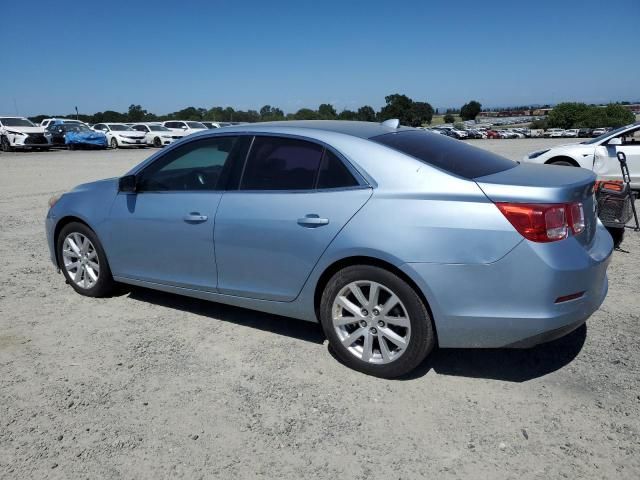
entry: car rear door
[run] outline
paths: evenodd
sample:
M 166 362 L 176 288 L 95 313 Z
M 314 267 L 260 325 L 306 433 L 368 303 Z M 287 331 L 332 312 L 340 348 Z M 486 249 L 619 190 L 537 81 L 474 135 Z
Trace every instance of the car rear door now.
M 189 142 L 167 152 L 145 168 L 137 177 L 137 193 L 119 193 L 114 201 L 109 218 L 108 252 L 110 265 L 115 276 L 208 291 L 216 291 L 217 277 L 213 237 L 215 215 L 222 193 L 219 186 L 224 180 L 226 172 L 243 143 L 240 136 L 219 136 Z
M 317 261 L 330 243 L 349 220 L 369 199 L 372 191 L 349 165 L 330 149 L 305 139 L 275 136 L 256 136 L 237 184 L 240 188 L 224 192 L 216 216 L 215 243 L 218 272 L 218 292 L 226 294 L 267 300 L 290 301 L 296 298 Z

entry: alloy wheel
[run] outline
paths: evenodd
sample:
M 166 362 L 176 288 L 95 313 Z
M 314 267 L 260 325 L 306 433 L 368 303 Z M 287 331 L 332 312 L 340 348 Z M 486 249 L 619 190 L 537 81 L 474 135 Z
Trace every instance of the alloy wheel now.
M 89 289 L 93 287 L 98 280 L 100 273 L 100 264 L 97 252 L 92 242 L 83 234 L 76 232 L 72 232 L 64 239 L 62 250 L 63 261 L 64 267 L 70 278 L 77 286 L 83 289 Z
M 350 283 L 341 289 L 333 302 L 331 311 L 333 327 L 342 345 L 355 357 L 365 362 L 377 364 L 388 364 L 398 359 L 405 351 L 409 344 L 411 332 L 411 325 L 409 316 L 403 303 L 395 293 L 380 283 L 369 281 L 356 281 Z

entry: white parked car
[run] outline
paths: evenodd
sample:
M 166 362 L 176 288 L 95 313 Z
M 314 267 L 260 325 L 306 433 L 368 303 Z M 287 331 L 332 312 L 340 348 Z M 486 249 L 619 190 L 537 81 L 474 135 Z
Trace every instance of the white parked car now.
M 165 121 L 162 125 L 174 132 L 182 133 L 184 136 L 201 131 L 208 130 L 208 128 L 200 122 L 192 121 L 182 121 L 177 120 L 173 121 Z
M 7 152 L 16 149 L 49 149 L 51 145 L 50 136 L 43 127 L 37 126 L 28 119 L 21 117 L 0 117 L 0 145 L 3 151 Z
M 222 122 L 202 121 L 204 122 L 199 122 L 201 123 L 209 129 L 221 128 L 223 127 L 235 125 L 231 122 Z
M 159 123 L 149 122 L 151 123 L 143 123 L 133 124 L 130 128 L 145 134 L 145 144 L 159 148 L 172 143 L 176 139 L 173 132 Z M 179 136 L 179 140 L 183 136 Z
M 579 130 L 577 129 L 568 129 L 564 131 L 564 136 L 570 138 L 577 138 L 578 136 Z
M 58 122 L 69 123 L 75 123 L 79 124 L 86 125 L 86 123 L 78 120 L 63 118 L 48 118 L 41 121 L 40 126 L 46 129 L 49 125 L 58 121 Z
M 605 128 L 597 128 L 592 131 L 592 137 L 597 137 L 606 133 L 607 133 L 607 129 Z
M 620 167 L 617 157 L 617 152 L 624 152 L 626 156 L 631 179 L 631 185 L 634 190 L 640 189 L 640 122 L 604 133 L 598 137 L 578 143 L 555 147 L 530 153 L 523 158 L 522 162 L 566 166 L 582 167 L 594 171 L 600 180 L 619 180 L 621 176 Z
M 93 130 L 102 132 L 107 136 L 108 145 L 112 148 L 133 147 L 142 148 L 146 147 L 145 137 L 143 133 L 131 129 L 128 125 L 121 123 L 100 123 L 93 126 Z
M 544 137 L 549 138 L 560 138 L 564 136 L 564 130 L 559 128 L 550 128 L 550 129 L 545 130 Z

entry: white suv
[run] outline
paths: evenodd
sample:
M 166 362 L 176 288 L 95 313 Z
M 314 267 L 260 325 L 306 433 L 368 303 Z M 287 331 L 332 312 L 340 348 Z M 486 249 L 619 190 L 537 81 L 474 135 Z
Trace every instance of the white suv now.
M 196 132 L 208 130 L 208 128 L 203 124 L 199 122 L 195 121 L 185 121 L 176 120 L 172 121 L 165 121 L 162 125 L 170 130 L 176 134 L 183 136 L 189 135 Z
M 0 145 L 3 151 L 7 152 L 16 149 L 39 149 L 46 150 L 51 147 L 50 136 L 46 133 L 44 128 L 37 126 L 27 119 L 22 117 L 0 117 Z
M 578 143 L 569 144 L 533 152 L 525 156 L 522 162 L 566 166 L 582 167 L 591 170 L 602 180 L 619 180 L 621 176 L 620 166 L 617 157 L 617 152 L 624 152 L 626 157 L 631 179 L 631 185 L 634 190 L 640 190 L 640 122 L 607 132 L 598 137 Z

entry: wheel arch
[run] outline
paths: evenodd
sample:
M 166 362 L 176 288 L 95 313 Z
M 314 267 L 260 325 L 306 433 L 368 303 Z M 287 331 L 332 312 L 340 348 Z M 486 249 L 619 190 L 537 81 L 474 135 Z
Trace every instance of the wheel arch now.
M 430 316 L 434 331 L 436 344 L 438 344 L 437 329 L 433 311 L 430 304 L 423 291 L 413 279 L 405 272 L 390 262 L 375 257 L 363 255 L 356 255 L 342 258 L 327 266 L 318 279 L 315 286 L 314 295 L 314 307 L 316 318 L 320 319 L 320 306 L 322 294 L 331 277 L 340 270 L 350 266 L 359 265 L 367 265 L 381 268 L 390 272 L 397 276 L 411 286 L 424 304 Z
M 56 265 L 60 268 L 59 254 L 57 246 L 58 244 L 58 238 L 62 229 L 67 225 L 74 222 L 83 224 L 84 225 L 95 233 L 95 231 L 90 224 L 81 218 L 73 215 L 69 215 L 61 218 L 56 224 L 54 229 L 53 240 L 54 251 L 55 253 Z
M 580 167 L 579 163 L 573 158 L 569 156 L 563 155 L 559 155 L 553 157 L 546 161 L 545 162 L 546 165 L 552 164 L 559 161 L 564 161 L 569 162 L 572 166 L 579 167 Z

